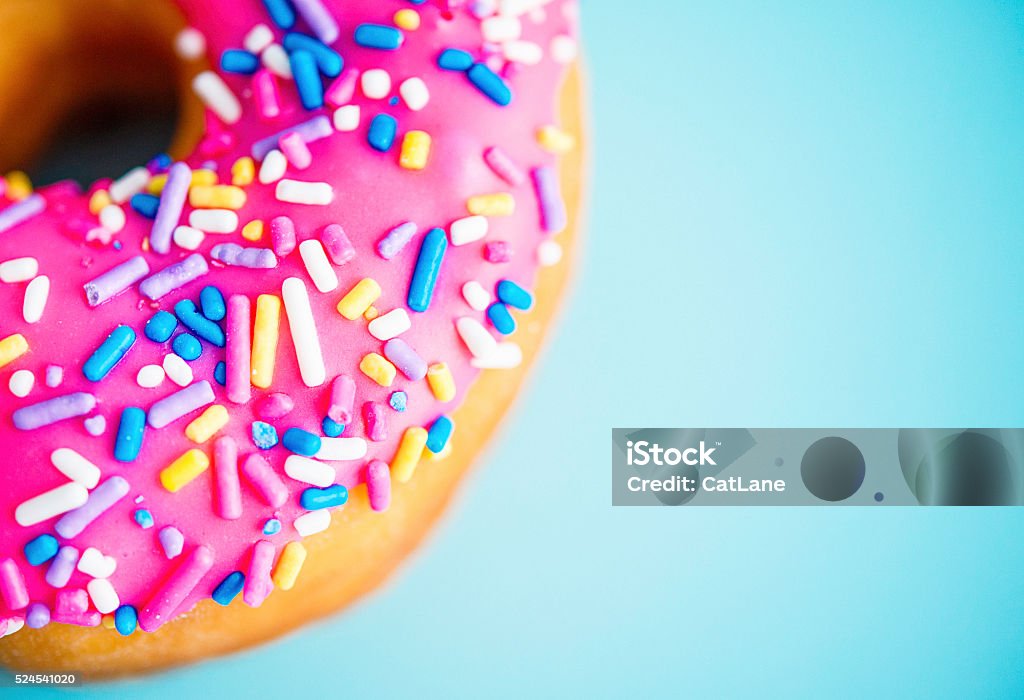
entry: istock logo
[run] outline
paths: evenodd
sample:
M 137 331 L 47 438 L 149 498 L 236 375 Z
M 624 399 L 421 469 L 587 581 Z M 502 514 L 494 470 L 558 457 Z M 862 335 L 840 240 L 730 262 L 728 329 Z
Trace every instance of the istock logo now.
M 698 447 L 692 447 L 681 450 L 673 447 L 666 449 L 662 448 L 659 444 L 646 441 L 627 441 L 627 463 L 632 466 L 644 466 L 650 464 L 661 466 L 674 466 L 682 463 L 689 466 L 717 466 L 712 455 L 716 448 L 706 448 L 705 442 L 701 440 Z

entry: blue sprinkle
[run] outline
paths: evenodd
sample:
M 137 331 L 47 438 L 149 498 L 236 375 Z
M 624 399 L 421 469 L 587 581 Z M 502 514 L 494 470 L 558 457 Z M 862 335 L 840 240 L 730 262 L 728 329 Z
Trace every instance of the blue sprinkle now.
M 420 5 L 424 4 L 427 0 L 410 0 L 408 1 L 415 5 Z
M 295 11 L 292 7 L 290 0 L 263 0 L 264 5 L 273 22 L 282 29 L 290 29 L 294 26 L 296 19 Z
M 219 325 L 203 316 L 191 300 L 185 299 L 175 304 L 174 311 L 179 320 L 196 335 L 210 343 L 219 347 L 225 347 L 225 334 Z
M 396 137 L 397 125 L 397 121 L 389 115 L 383 114 L 378 114 L 372 121 L 368 133 L 367 139 L 370 146 L 381 152 L 387 152 L 392 146 Z
M 113 249 L 117 251 L 120 251 L 123 247 L 122 243 L 119 241 L 115 241 L 112 245 Z
M 468 70 L 467 75 L 471 83 L 479 90 L 497 104 L 501 106 L 507 106 L 512 100 L 512 94 L 510 89 L 503 79 L 492 71 L 489 67 L 482 63 L 476 63 Z
M 346 487 L 340 484 L 336 484 L 325 488 L 309 488 L 303 491 L 300 498 L 300 503 L 302 507 L 308 510 L 317 510 L 335 507 L 343 505 L 347 502 L 348 494 Z
M 217 585 L 212 594 L 212 599 L 219 604 L 223 606 L 229 605 L 232 601 L 242 590 L 244 585 L 245 577 L 242 572 L 236 571 L 227 576 Z
M 409 308 L 417 312 L 424 312 L 429 308 L 440 271 L 448 245 L 447 237 L 444 230 L 439 228 L 433 228 L 423 238 L 410 284 L 407 300 Z
M 432 424 L 428 431 L 426 446 L 432 453 L 437 454 L 443 451 L 452 433 L 454 425 L 450 418 L 445 416 L 441 416 Z
M 92 382 L 97 382 L 105 378 L 114 367 L 121 360 L 134 344 L 136 340 L 136 332 L 130 327 L 122 324 L 114 329 L 100 346 L 88 359 L 83 367 L 83 375 Z
M 314 456 L 320 449 L 322 444 L 320 437 L 310 432 L 294 427 L 287 429 L 282 439 L 282 444 L 285 448 L 294 453 L 300 455 L 310 457 Z
M 117 461 L 124 462 L 131 462 L 137 459 L 142 447 L 146 424 L 146 414 L 143 409 L 136 407 L 127 407 L 122 411 L 114 448 L 114 456 Z
M 42 534 L 25 544 L 23 550 L 26 559 L 31 566 L 36 566 L 46 562 L 53 558 L 57 553 L 59 546 L 58 542 L 55 537 L 49 534 Z
M 173 352 L 186 361 L 193 361 L 199 358 L 202 353 L 202 347 L 199 341 L 193 336 L 187 333 L 182 333 L 175 337 L 172 343 L 172 348 Z
M 497 296 L 499 300 L 512 307 L 523 310 L 527 310 L 531 308 L 533 301 L 532 295 L 520 286 L 510 280 L 504 279 L 499 281 L 497 288 Z
M 260 65 L 260 61 L 257 56 L 247 51 L 239 49 L 227 49 L 221 55 L 220 66 L 225 72 L 238 74 L 249 75 L 256 72 Z
M 399 103 L 399 98 L 396 96 L 394 96 L 390 98 L 388 102 L 390 106 L 397 106 Z
M 275 427 L 267 423 L 260 421 L 254 421 L 252 424 L 252 438 L 255 445 L 261 449 L 269 449 L 277 445 L 279 441 L 278 435 Z
M 497 301 L 487 308 L 487 316 L 495 328 L 503 335 L 510 335 L 516 330 L 516 324 L 506 305 Z
M 208 319 L 212 321 L 219 321 L 225 318 L 226 314 L 226 304 L 222 293 L 216 286 L 205 286 L 200 293 L 200 305 L 203 315 Z
M 116 609 L 114 616 L 115 629 L 123 636 L 129 636 L 136 630 L 138 617 L 136 609 L 130 605 L 122 605 Z
M 387 50 L 396 50 L 401 46 L 404 40 L 404 36 L 401 31 L 396 28 L 384 25 L 370 24 L 361 24 L 355 29 L 354 40 L 358 45 L 368 48 Z
M 143 529 L 149 529 L 155 524 L 151 513 L 146 509 L 139 509 L 134 512 L 134 521 Z
M 306 110 L 313 110 L 322 107 L 324 103 L 323 86 L 320 74 L 318 70 L 316 60 L 312 53 L 303 49 L 290 53 L 290 63 L 295 83 L 299 93 L 301 103 Z
M 166 311 L 160 310 L 145 323 L 144 335 L 153 342 L 162 343 L 167 341 L 171 336 L 178 325 L 178 321 L 173 315 Z
M 290 32 L 283 38 L 283 46 L 289 53 L 299 50 L 305 50 L 312 54 L 315 59 L 320 72 L 328 78 L 335 78 L 341 73 L 344 63 L 341 55 L 317 39 L 302 33 Z
M 406 410 L 408 402 L 408 395 L 403 391 L 396 391 L 391 394 L 389 398 L 389 405 L 395 410 L 399 412 L 403 412 Z
M 262 531 L 264 535 L 274 535 L 280 532 L 281 528 L 281 523 L 278 519 L 274 518 L 266 521 Z
M 322 430 L 325 436 L 330 437 L 339 437 L 345 431 L 345 425 L 337 422 L 328 417 L 324 417 L 322 424 Z
M 215 367 L 214 376 L 215 381 L 222 386 L 226 386 L 226 364 L 224 361 L 220 361 Z
M 159 153 L 151 159 L 149 166 L 158 170 L 166 170 L 174 161 L 168 153 Z
M 446 70 L 463 72 L 468 70 L 472 66 L 474 62 L 472 55 L 467 52 L 462 50 L 449 48 L 443 51 L 438 58 L 437 63 L 440 68 Z

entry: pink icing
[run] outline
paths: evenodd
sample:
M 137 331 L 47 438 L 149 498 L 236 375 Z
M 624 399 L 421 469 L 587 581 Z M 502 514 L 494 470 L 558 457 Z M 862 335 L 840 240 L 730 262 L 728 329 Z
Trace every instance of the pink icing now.
M 9 449 L 0 477 L 0 559 L 15 562 L 30 600 L 58 610 L 58 591 L 43 580 L 50 563 L 30 567 L 21 549 L 34 537 L 53 532 L 54 518 L 26 528 L 13 520 L 17 504 L 68 481 L 49 461 L 55 448 L 70 447 L 101 468 L 102 480 L 121 475 L 130 485 L 130 493 L 69 542 L 81 551 L 93 546 L 118 561 L 111 579 L 121 601 L 143 611 L 147 629 L 190 609 L 232 571 L 250 571 L 254 545 L 265 539 L 263 523 L 279 518 L 283 530 L 259 548 L 260 580 L 247 583 L 247 599 L 262 600 L 269 565 L 266 555 L 299 538 L 291 523 L 305 512 L 298 498 L 307 485 L 284 476 L 285 447 L 257 451 L 249 427 L 262 414 L 280 433 L 293 425 L 317 434 L 332 404 L 332 380 L 343 374 L 355 379 L 354 413 L 343 437 L 368 437 L 360 408 L 371 402 L 384 409 L 388 439 L 368 443 L 368 453 L 357 461 L 333 462 L 340 483 L 352 488 L 372 474 L 374 508 L 386 508 L 391 486 L 386 469 L 407 426 L 430 426 L 438 416 L 453 412 L 479 372 L 455 330 L 455 318 L 475 317 L 495 335 L 483 312 L 471 309 L 460 294 L 464 283 L 476 279 L 492 294 L 499 279 L 510 279 L 530 290 L 537 271 L 536 247 L 543 239 L 536 196 L 528 179 L 512 187 L 486 164 L 483 152 L 496 145 L 524 169 L 557 163 L 535 140 L 538 127 L 556 122 L 556 97 L 564 69 L 548 49 L 556 37 L 575 34 L 575 0 L 507 3 L 538 8 L 522 15 L 522 39 L 541 46 L 545 56 L 536 66 L 505 65 L 496 46 L 485 46 L 477 12 L 498 2 L 413 4 L 399 0 L 329 0 L 324 3 L 342 30 L 333 46 L 345 59 L 345 71 L 328 93 L 330 103 L 361 106 L 360 127 L 307 144 L 312 160 L 302 171 L 289 166 L 285 178 L 331 183 L 335 195 L 328 206 L 285 204 L 274 198 L 275 185 L 247 184 L 238 232 L 207 235 L 197 251 L 210 261 L 209 249 L 220 243 L 272 248 L 271 219 L 287 215 L 294 223 L 297 241 L 321 238 L 326 225 L 339 224 L 355 248 L 355 258 L 333 268 L 340 282 L 335 292 L 317 293 L 296 250 L 281 258 L 276 269 L 258 271 L 210 263 L 210 273 L 153 303 L 140 296 L 137 285 L 94 309 L 87 306 L 82 285 L 141 252 L 153 273 L 191 254 L 175 245 L 163 256 L 142 247 L 153 225 L 125 204 L 126 226 L 117 234 L 106 233 L 88 209 L 88 198 L 64 182 L 42 189 L 46 211 L 0 234 L 0 261 L 31 255 L 52 284 L 41 322 L 26 324 L 21 310 L 26 283 L 0 284 L 0 337 L 23 333 L 31 351 L 0 370 L 0 439 Z M 308 289 L 327 371 L 324 385 L 309 389 L 302 383 L 283 308 L 273 384 L 269 389 L 252 388 L 250 401 L 238 406 L 212 378 L 226 351 L 203 341 L 203 356 L 190 364 L 196 381 L 209 380 L 231 419 L 217 438 L 232 437 L 238 446 L 238 466 L 258 451 L 289 489 L 284 505 L 269 507 L 248 479 L 241 477 L 240 518 L 227 520 L 239 510 L 236 496 L 217 492 L 237 488 L 236 468 L 212 467 L 175 494 L 162 488 L 158 472 L 195 445 L 183 431 L 200 409 L 159 430 L 148 428 L 139 460 L 126 465 L 112 459 L 120 413 L 125 406 L 147 408 L 180 388 L 167 379 L 158 388 L 140 388 L 135 377 L 143 365 L 160 364 L 171 344 L 148 341 L 142 327 L 157 309 L 172 310 L 177 300 L 198 300 L 200 288 L 215 284 L 225 296 L 246 295 L 253 306 L 259 293 L 280 295 L 283 279 L 299 277 Z M 435 400 L 426 380 L 408 381 L 400 372 L 392 387 L 380 387 L 357 369 L 361 358 L 385 345 L 367 332 L 365 320 L 349 321 L 340 316 L 335 305 L 362 277 L 374 278 L 384 291 L 373 304 L 382 314 L 405 305 L 422 235 L 465 216 L 470 195 L 511 192 L 517 201 L 514 215 L 490 218 L 486 238 L 448 250 L 428 312 L 410 312 L 413 327 L 400 336 L 428 363 L 447 362 L 457 383 L 457 399 L 444 405 Z M 281 115 L 272 120 L 258 106 L 251 77 L 219 73 L 243 106 L 241 120 L 229 127 L 207 114 L 208 135 L 188 165 L 216 168 L 222 183 L 230 183 L 232 163 L 249 154 L 252 143 L 333 109 L 303 110 L 292 82 L 276 79 Z M 210 3 L 205 0 L 177 0 L 189 24 L 205 33 L 210 64 L 217 65 L 222 50 L 241 47 L 244 35 L 258 22 L 273 27 L 277 42 L 283 37 L 256 0 Z M 500 71 L 516 95 L 510 106 L 501 108 L 475 89 L 463 73 L 439 70 L 436 57 L 447 47 L 461 48 Z M 93 392 L 99 405 L 87 415 L 30 431 L 17 431 L 10 415 L 18 408 L 74 392 Z M 364 97 L 351 71 L 384 67 L 392 77 L 391 97 L 407 77 L 420 76 L 429 88 L 429 103 L 421 112 Z M 396 52 L 357 47 L 352 38 L 355 25 L 365 22 L 391 26 L 396 9 L 416 9 L 422 21 Z M 82 375 L 82 364 L 117 325 L 133 327 L 139 337 L 127 355 L 102 381 L 93 384 Z M 422 172 L 403 169 L 398 163 L 403 133 L 415 129 L 427 132 L 433 140 L 428 165 Z M 389 153 L 374 152 L 365 141 L 370 120 L 380 112 L 398 120 L 398 138 Z M 410 243 L 389 261 L 377 254 L 376 244 L 389 230 L 408 220 L 420 227 Z M 165 526 L 177 527 L 185 536 L 185 554 L 169 562 L 157 536 Z M 33 372 L 36 384 L 25 398 L 17 398 L 5 388 L 14 370 Z M 261 242 L 242 238 L 241 226 L 255 218 L 265 223 Z M 198 583 L 185 592 L 181 567 L 198 557 Z M 82 591 L 90 579 L 76 569 L 63 591 Z M 44 379 L 50 365 L 64 367 L 62 384 L 49 388 Z M 139 507 L 150 511 L 156 526 L 143 530 L 132 518 Z M 94 438 L 86 429 L 86 419 L 105 416 L 106 431 Z M 488 245 L 501 240 L 508 262 L 489 262 Z M 394 391 L 408 394 L 408 407 L 400 414 L 388 405 Z M 64 621 L 97 624 L 95 612 L 58 615 Z M 0 624 L 23 617 L 25 609 L 0 606 Z M 199 446 L 213 461 L 215 438 Z M 266 407 L 292 401 L 291 411 L 270 411 Z M 257 90 L 267 93 L 267 73 L 260 73 Z M 234 459 L 222 442 L 221 460 Z M 288 145 L 301 159 L 304 146 Z M 188 223 L 188 202 L 178 223 Z M 295 29 L 310 32 L 301 19 Z

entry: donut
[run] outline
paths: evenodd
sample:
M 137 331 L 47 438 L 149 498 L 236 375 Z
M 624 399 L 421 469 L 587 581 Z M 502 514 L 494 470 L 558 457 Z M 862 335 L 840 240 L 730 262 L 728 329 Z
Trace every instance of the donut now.
M 317 620 L 375 589 L 425 536 L 492 435 L 500 429 L 567 292 L 584 173 L 576 0 L 182 0 L 141 3 L 124 0 L 9 0 L 0 19 L 0 165 L 25 162 L 95 89 L 147 99 L 179 85 L 181 123 L 172 153 L 83 188 L 68 180 L 34 189 L 23 172 L 11 171 L 0 182 L 0 442 L 7 453 L 0 481 L 0 664 L 15 670 L 74 672 L 89 679 L 140 673 L 235 651 Z M 155 76 L 132 56 L 163 57 L 174 66 Z

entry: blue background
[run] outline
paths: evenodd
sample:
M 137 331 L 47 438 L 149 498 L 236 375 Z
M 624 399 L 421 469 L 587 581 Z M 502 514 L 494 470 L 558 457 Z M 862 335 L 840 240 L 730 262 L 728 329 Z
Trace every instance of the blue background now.
M 260 650 L 138 682 L 94 689 L 145 698 L 223 691 L 224 696 L 294 697 L 330 687 L 347 696 L 667 696 L 1006 696 L 1024 693 L 1024 509 L 614 509 L 610 507 L 609 446 L 612 426 L 1021 426 L 1024 422 L 1022 359 L 1024 287 L 1024 5 L 1012 2 L 586 2 L 583 10 L 596 149 L 589 236 L 572 305 L 528 396 L 440 531 L 387 588 L 350 613 Z

